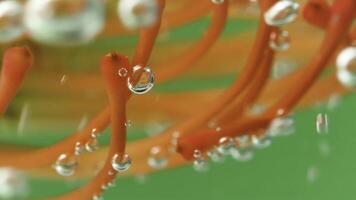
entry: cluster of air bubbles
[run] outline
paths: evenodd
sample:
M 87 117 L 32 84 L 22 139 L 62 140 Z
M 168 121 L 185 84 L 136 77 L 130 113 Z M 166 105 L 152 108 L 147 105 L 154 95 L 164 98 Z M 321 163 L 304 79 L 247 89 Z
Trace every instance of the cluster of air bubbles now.
M 104 17 L 105 15 L 104 4 L 102 0 L 80 0 L 76 1 L 70 0 L 29 0 L 25 6 L 24 19 L 24 24 L 31 37 L 37 41 L 49 44 L 62 45 L 70 45 L 84 43 L 89 41 L 95 37 L 102 29 L 105 21 Z
M 9 168 L 0 168 L 0 199 L 22 199 L 27 195 L 28 191 L 28 185 L 24 174 L 16 170 Z
M 196 149 L 195 151 L 194 149 L 193 158 L 194 158 L 193 165 L 194 170 L 198 171 L 199 172 L 204 172 L 208 170 L 208 162 L 204 155 L 201 151 Z
M 279 117 L 272 120 L 266 134 L 273 137 L 278 136 L 282 136 L 289 135 L 295 132 L 295 125 L 294 121 L 291 117 L 287 116 L 288 117 Z
M 115 154 L 112 158 L 111 162 L 112 168 L 118 172 L 124 172 L 128 170 L 131 167 L 132 163 L 131 159 L 128 154 L 118 155 L 120 154 Z
M 167 166 L 168 162 L 168 158 L 166 153 L 158 146 L 155 146 L 151 148 L 149 157 L 148 158 L 147 162 L 150 167 L 154 169 L 161 169 Z
M 341 51 L 337 57 L 336 66 L 337 64 L 337 77 L 340 83 L 345 86 L 347 87 L 354 88 L 356 85 L 356 46 L 352 46 L 346 48 Z
M 18 1 L 12 0 L 3 0 L 5 1 L 0 1 L 0 43 L 4 43 L 13 41 L 17 39 L 23 35 L 24 31 L 22 20 L 23 7 L 22 6 Z
M 316 120 L 316 129 L 318 134 L 324 134 L 328 133 L 329 129 L 329 125 L 328 118 L 327 114 L 323 113 L 319 113 L 318 115 L 317 113 Z
M 72 176 L 75 172 L 77 168 L 78 164 L 78 162 L 76 156 L 72 154 L 60 154 L 57 159 L 53 167 L 58 174 L 62 176 Z
M 120 19 L 124 26 L 130 29 L 135 29 L 147 27 L 151 26 L 155 24 L 159 17 L 159 6 L 157 0 L 120 0 L 119 2 L 117 11 Z
M 154 78 L 154 74 L 149 67 L 144 67 L 144 68 L 139 65 L 137 65 L 133 67 L 133 72 L 131 76 L 127 78 L 127 84 L 130 91 L 136 94 L 144 94 L 148 92 L 153 88 L 155 80 Z
M 212 3 L 216 4 L 220 4 L 224 3 L 224 0 L 211 0 L 212 2 Z
M 281 26 L 289 23 L 293 21 L 294 21 L 298 14 L 299 10 L 299 4 L 293 0 L 281 0 L 277 2 L 265 12 L 264 17 L 266 23 L 271 26 Z
M 278 51 L 282 51 L 287 50 L 290 46 L 290 40 L 289 32 L 285 30 L 282 30 L 278 29 L 278 31 L 272 32 L 271 36 L 270 37 L 269 45 L 272 50 Z
M 97 137 L 98 137 L 97 129 L 93 128 L 91 133 L 91 137 L 85 144 L 85 149 L 89 152 L 93 152 L 97 150 L 98 148 L 98 141 Z

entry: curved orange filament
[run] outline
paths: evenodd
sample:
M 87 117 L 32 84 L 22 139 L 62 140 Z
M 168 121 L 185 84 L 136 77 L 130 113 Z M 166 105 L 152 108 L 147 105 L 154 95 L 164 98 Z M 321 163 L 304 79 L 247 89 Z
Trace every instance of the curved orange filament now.
M 216 131 L 208 130 L 201 131 L 193 134 L 181 137 L 179 140 L 178 150 L 185 159 L 193 159 L 193 152 L 197 149 L 202 151 L 206 151 L 214 146 L 218 144 L 219 139 L 225 136 L 235 136 L 264 128 L 266 128 L 271 120 L 278 116 L 278 111 L 280 110 L 284 111 L 282 115 L 286 115 L 289 111 L 301 98 L 314 82 L 322 70 L 326 65 L 329 59 L 335 51 L 337 46 L 347 34 L 352 22 L 355 10 L 356 10 L 356 2 L 352 1 L 336 1 L 332 8 L 332 15 L 328 25 L 327 33 L 317 55 L 312 60 L 305 68 L 302 74 L 300 74 L 300 83 L 292 86 L 288 93 L 273 106 L 260 116 L 252 119 L 244 118 L 233 124 L 222 128 L 222 130 L 217 133 Z
M 170 62 L 166 65 L 169 67 L 157 71 L 157 83 L 164 82 L 171 79 L 176 76 L 182 73 L 204 56 L 217 40 L 222 32 L 226 22 L 227 15 L 228 1 L 226 1 L 223 3 L 218 5 L 214 5 L 212 20 L 211 24 L 201 40 L 177 59 L 176 61 Z
M 115 177 L 116 173 L 109 175 L 112 171 L 111 160 L 114 154 L 122 155 L 127 151 L 133 157 L 137 164 L 135 171 L 144 173 L 151 170 L 146 163 L 146 159 L 152 146 L 169 147 L 172 134 L 177 130 L 180 134 L 177 150 L 188 161 L 193 159 L 193 151 L 197 149 L 205 152 L 216 145 L 221 137 L 227 136 L 231 137 L 246 134 L 254 134 L 262 129 L 266 129 L 271 121 L 276 117 L 287 115 L 292 108 L 296 105 L 307 92 L 325 67 L 337 48 L 347 37 L 352 41 L 355 35 L 355 29 L 347 36 L 348 32 L 356 12 L 356 2 L 352 0 L 336 1 L 330 8 L 324 0 L 311 0 L 304 9 L 304 16 L 308 22 L 327 31 L 322 44 L 316 56 L 295 76 L 293 80 L 300 80 L 298 84 L 292 85 L 281 99 L 260 116 L 254 117 L 248 116 L 247 110 L 263 93 L 273 61 L 274 53 L 268 46 L 270 35 L 275 29 L 265 24 L 262 15 L 255 43 L 243 71 L 234 83 L 209 109 L 166 131 L 161 135 L 128 144 L 126 151 L 125 107 L 131 94 L 126 87 L 126 78 L 118 76 L 117 71 L 123 67 L 131 73 L 133 65 L 140 65 L 144 66 L 148 63 L 160 26 L 160 20 L 152 27 L 142 30 L 135 54 L 130 65 L 127 58 L 116 53 L 109 54 L 103 58 L 101 67 L 105 82 L 109 102 L 109 106 L 103 109 L 83 130 L 56 144 L 47 148 L 36 150 L 32 150 L 26 153 L 10 152 L 1 153 L 0 165 L 4 165 L 27 169 L 42 167 L 54 162 L 60 153 L 73 151 L 76 142 L 84 143 L 90 139 L 92 130 L 102 131 L 111 123 L 112 128 L 110 148 L 104 166 L 89 184 L 77 190 L 59 197 L 57 199 L 89 199 L 102 193 L 101 185 L 111 182 Z M 226 0 L 223 5 L 214 5 L 214 15 L 207 33 L 201 41 L 184 55 L 182 60 L 168 69 L 159 73 L 159 81 L 164 81 L 172 78 L 185 70 L 200 59 L 211 47 L 223 29 L 226 18 L 228 5 Z M 32 58 L 27 50 L 27 58 L 20 58 L 21 62 L 28 60 L 19 72 L 11 72 L 12 68 L 4 66 L 6 61 L 15 66 L 22 66 L 16 62 L 16 59 L 4 59 L 4 63 L 0 83 L 0 107 L 3 113 L 20 84 L 25 73 L 32 62 Z M 188 162 L 177 154 L 173 154 L 170 158 L 169 168 Z M 262 13 L 278 0 L 266 0 L 260 2 Z M 196 17 L 200 16 L 212 8 L 211 4 L 201 2 L 201 12 L 197 12 Z M 205 128 L 210 120 L 215 120 L 221 127 L 221 131 Z M 161 13 L 165 4 L 165 0 L 160 0 Z M 171 25 L 182 23 L 171 18 Z M 285 90 L 286 86 L 274 88 Z M 331 77 L 334 82 L 336 77 Z M 197 2 L 194 6 L 200 6 Z M 330 80 L 325 79 L 326 84 Z M 10 94 L 5 90 L 11 90 Z M 194 18 L 193 14 L 189 19 Z

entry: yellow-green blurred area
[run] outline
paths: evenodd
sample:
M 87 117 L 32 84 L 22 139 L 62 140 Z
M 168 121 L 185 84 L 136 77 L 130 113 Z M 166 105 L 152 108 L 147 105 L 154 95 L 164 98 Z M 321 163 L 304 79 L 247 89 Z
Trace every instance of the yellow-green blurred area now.
M 188 166 L 167 170 L 143 176 L 119 178 L 116 182 L 116 187 L 109 189 L 105 194 L 104 199 L 136 199 L 173 200 L 177 199 L 232 200 L 238 199 L 255 200 L 285 200 L 318 199 L 329 200 L 354 198 L 356 162 L 353 162 L 356 125 L 353 111 L 356 104 L 356 95 L 343 96 L 339 105 L 332 110 L 327 109 L 326 102 L 321 102 L 318 106 L 310 105 L 308 109 L 298 110 L 293 116 L 296 121 L 296 133 L 290 136 L 274 138 L 272 146 L 263 150 L 256 150 L 254 158 L 248 162 L 238 162 L 228 158 L 221 164 L 211 163 L 209 172 L 199 173 Z M 132 57 L 138 38 L 134 33 L 126 35 L 103 35 L 90 43 L 76 47 L 55 47 L 39 44 L 32 41 L 22 41 L 17 43 L 29 45 L 35 57 L 35 63 L 18 94 L 4 117 L 0 122 L 0 139 L 2 143 L 35 147 L 42 147 L 50 145 L 73 133 L 94 116 L 107 102 L 99 68 L 100 57 L 111 51 L 116 51 Z M 203 59 L 198 62 L 182 76 L 156 86 L 151 93 L 143 96 L 134 96 L 128 106 L 128 118 L 133 124 L 128 129 L 128 136 L 130 141 L 145 138 L 149 134 L 148 125 L 153 124 L 168 126 L 203 111 L 204 107 L 215 101 L 220 91 L 230 85 L 236 78 L 246 60 L 254 39 L 258 23 L 256 14 L 252 13 L 234 14 L 238 10 L 230 9 L 231 17 L 221 38 Z M 183 52 L 201 38 L 209 24 L 209 16 L 177 28 L 162 32 L 159 36 L 149 64 L 153 70 L 167 67 Z M 292 60 L 298 67 L 306 63 L 316 51 L 323 32 L 300 21 L 284 28 L 290 32 L 292 40 L 291 49 L 278 55 L 277 60 Z M 88 180 L 67 180 L 34 177 L 29 177 L 30 193 L 28 199 L 37 199 L 61 194 L 77 188 Z M 315 118 L 318 112 L 326 112 L 330 120 L 330 134 L 318 135 L 315 129 Z M 100 143 L 103 147 L 108 144 L 109 130 L 100 139 Z

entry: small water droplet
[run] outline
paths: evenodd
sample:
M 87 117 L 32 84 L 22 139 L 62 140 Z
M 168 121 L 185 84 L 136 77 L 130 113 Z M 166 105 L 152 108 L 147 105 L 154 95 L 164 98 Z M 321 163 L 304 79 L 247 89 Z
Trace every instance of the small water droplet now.
M 271 26 L 281 26 L 289 23 L 293 21 L 294 21 L 297 16 L 299 11 L 299 7 L 300 7 L 298 3 L 290 0 L 281 0 L 277 2 L 270 8 L 265 12 L 264 17 L 266 23 Z
M 210 159 L 211 160 L 214 162 L 218 162 L 219 163 L 224 161 L 224 155 L 223 155 L 218 151 L 216 147 L 211 150 L 207 152 L 207 155 Z
M 118 6 L 117 11 L 120 19 L 124 26 L 125 26 L 130 29 L 133 29 L 142 28 L 154 25 L 158 18 L 158 5 L 157 0 L 120 0 Z
M 61 86 L 65 85 L 68 79 L 67 75 L 62 75 L 61 79 L 60 80 L 60 85 L 63 85 Z
M 328 133 L 329 127 L 328 121 L 328 117 L 327 114 L 321 113 L 319 113 L 316 118 L 316 125 L 317 133 L 319 134 L 323 134 Z
M 169 148 L 169 150 L 172 154 L 173 153 L 177 152 L 178 142 L 178 140 L 180 136 L 180 132 L 179 131 L 175 131 L 172 133 L 171 144 Z
M 135 179 L 138 183 L 143 184 L 146 182 L 146 176 L 143 174 L 136 174 L 135 177 Z
M 333 110 L 334 110 L 340 105 L 341 101 L 341 96 L 338 94 L 334 94 L 330 96 L 327 103 L 327 109 L 332 111 Z
M 131 159 L 128 154 L 124 154 L 123 157 L 121 157 L 117 154 L 115 154 L 112 159 L 111 163 L 113 168 L 114 169 L 119 172 L 124 172 L 128 170 L 131 167 L 132 163 Z
M 215 130 L 217 131 L 215 132 L 220 132 L 221 131 L 221 127 L 219 126 L 218 127 L 217 126 Z
M 224 3 L 224 0 L 211 0 L 212 2 L 212 3 L 216 4 L 220 4 Z
M 278 109 L 276 114 L 278 115 L 276 116 L 281 116 L 285 114 L 285 110 L 281 108 L 279 109 Z
M 232 139 L 234 138 L 228 137 L 223 137 L 219 140 L 219 144 L 217 148 L 217 149 L 221 154 L 226 155 L 230 154 L 230 151 L 234 148 L 235 144 L 234 140 Z
M 129 128 L 130 126 L 131 128 L 132 124 L 131 120 L 127 120 L 125 123 L 125 127 Z
M 98 136 L 98 132 L 96 128 L 93 128 L 91 131 L 91 137 L 93 138 L 97 138 Z
M 287 50 L 290 46 L 290 39 L 289 32 L 285 30 L 278 30 L 278 32 L 272 32 L 271 37 L 270 35 L 270 40 L 269 44 L 270 48 L 276 51 L 282 51 Z
M 295 127 L 294 120 L 290 117 L 286 117 L 282 118 L 276 118 L 273 120 L 272 121 L 268 129 L 266 134 L 267 134 L 273 137 L 287 135 L 289 135 L 295 132 Z
M 102 196 L 98 195 L 94 195 L 92 198 L 92 200 L 104 200 L 104 198 Z
M 102 184 L 101 189 L 103 190 L 107 190 L 108 188 L 109 187 L 105 184 Z
M 22 25 L 22 18 L 23 8 L 21 4 L 17 1 L 11 0 L 3 0 L 5 1 L 0 1 L 0 43 L 4 43 L 11 42 L 17 39 L 24 33 L 24 29 Z
M 341 51 L 337 57 L 336 66 L 337 64 L 337 77 L 340 83 L 345 86 L 347 87 L 351 87 L 351 88 L 356 86 L 356 47 L 347 47 Z
M 74 150 L 74 154 L 77 156 L 78 156 L 82 153 L 84 148 L 82 144 L 80 143 L 82 142 L 76 142 Z
M 74 174 L 76 169 L 78 165 L 78 163 L 75 155 L 61 154 L 57 159 L 53 167 L 59 175 L 66 176 L 71 176 Z
M 108 187 L 112 188 L 116 186 L 116 183 L 115 185 L 114 181 L 110 182 L 107 183 Z
M 204 172 L 208 170 L 208 163 L 206 159 L 204 158 L 203 153 L 199 150 L 195 150 L 193 154 L 194 159 L 193 164 L 193 169 L 194 169 L 199 172 Z
M 116 173 L 110 170 L 108 172 L 109 177 L 110 176 L 116 175 L 114 174 Z
M 239 147 L 235 147 L 231 152 L 231 154 L 232 158 L 236 160 L 236 161 L 240 161 L 244 162 L 248 161 L 252 159 L 254 154 L 252 150 L 250 149 L 252 148 L 245 147 L 243 148 Z
M 168 163 L 168 159 L 167 154 L 163 152 L 163 151 L 160 147 L 156 146 L 155 146 L 151 148 L 150 153 L 150 154 L 147 161 L 149 166 L 155 169 L 160 169 L 165 167 Z
M 259 137 L 254 135 L 251 139 L 252 139 L 252 142 L 253 146 L 259 149 L 263 149 L 268 147 L 272 144 L 272 140 L 270 135 L 264 135 Z
M 319 169 L 315 166 L 310 166 L 307 170 L 307 182 L 311 184 L 313 184 L 317 179 L 319 175 Z
M 121 77 L 126 77 L 128 73 L 128 70 L 125 68 L 120 68 L 118 71 L 118 75 Z
M 128 87 L 130 90 L 131 91 L 136 94 L 144 94 L 148 92 L 153 88 L 154 84 L 154 75 L 150 68 L 148 67 L 143 68 L 143 71 L 140 69 L 143 67 L 139 66 L 135 66 L 133 69 L 133 74 L 129 77 L 127 81 Z M 139 76 L 139 79 L 137 83 L 135 84 L 131 77 L 137 77 Z M 139 75 L 139 73 L 141 73 L 140 76 Z
M 92 138 L 88 140 L 85 145 L 85 149 L 89 152 L 93 152 L 97 150 L 98 148 L 98 140 L 96 138 Z

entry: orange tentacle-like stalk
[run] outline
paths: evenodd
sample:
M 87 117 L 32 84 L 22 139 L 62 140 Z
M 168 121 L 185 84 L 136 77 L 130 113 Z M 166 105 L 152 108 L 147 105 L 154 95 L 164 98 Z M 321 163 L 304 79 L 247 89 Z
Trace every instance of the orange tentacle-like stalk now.
M 288 93 L 284 96 L 273 106 L 260 116 L 253 119 L 244 118 L 233 124 L 223 127 L 221 131 L 218 132 L 209 130 L 202 131 L 186 136 L 180 138 L 178 148 L 180 153 L 187 159 L 193 159 L 193 152 L 197 149 L 202 151 L 206 151 L 214 146 L 218 144 L 219 139 L 225 136 L 235 136 L 264 128 L 266 128 L 271 120 L 278 116 L 278 111 L 282 111 L 281 115 L 286 115 L 295 104 L 300 100 L 303 95 L 311 86 L 326 65 L 329 59 L 335 51 L 337 46 L 342 42 L 342 39 L 346 37 L 352 22 L 356 8 L 356 2 L 352 1 L 336 1 L 333 5 L 331 18 L 329 22 L 327 32 L 323 42 L 317 54 L 305 68 L 303 72 L 300 75 L 300 83 L 292 86 Z
M 6 110 L 6 109 L 20 87 L 26 74 L 28 70 L 32 65 L 33 61 L 32 55 L 27 47 L 13 47 L 15 48 L 7 49 L 3 57 L 3 62 L 1 71 L 0 84 L 0 112 L 2 116 Z
M 58 197 L 55 199 L 90 199 L 95 195 L 100 195 L 103 191 L 102 187 L 115 179 L 117 174 L 112 165 L 112 159 L 115 154 L 122 158 L 126 152 L 130 155 L 135 163 L 131 173 L 146 173 L 157 170 L 150 167 L 147 163 L 151 148 L 158 145 L 167 156 L 168 162 L 166 167 L 170 168 L 189 163 L 193 158 L 193 151 L 198 150 L 205 152 L 214 147 L 222 137 L 233 137 L 242 135 L 263 134 L 274 118 L 286 116 L 302 100 L 307 103 L 314 102 L 316 94 L 326 97 L 330 95 L 329 86 L 335 84 L 336 80 L 335 76 L 329 76 L 314 84 L 338 48 L 353 43 L 356 35 L 355 28 L 350 31 L 356 11 L 356 2 L 352 0 L 337 0 L 330 6 L 326 0 L 309 0 L 303 10 L 303 16 L 307 22 L 326 31 L 325 36 L 319 49 L 308 64 L 294 73 L 279 81 L 272 81 L 268 79 L 275 56 L 275 52 L 269 47 L 270 35 L 280 29 L 266 24 L 263 14 L 278 0 L 268 0 L 258 1 L 261 9 L 260 21 L 252 48 L 243 69 L 231 86 L 225 91 L 207 109 L 202 109 L 184 121 L 170 128 L 159 135 L 126 144 L 126 104 L 130 100 L 131 94 L 127 87 L 127 77 L 133 78 L 136 83 L 142 74 L 133 74 L 134 66 L 139 65 L 144 67 L 149 63 L 160 28 L 174 27 L 198 18 L 212 10 L 211 23 L 206 32 L 200 40 L 175 60 L 163 65 L 169 68 L 158 69 L 156 81 L 160 83 L 171 79 L 181 74 L 203 58 L 216 42 L 223 30 L 227 20 L 229 5 L 235 2 L 246 4 L 247 0 L 226 1 L 215 4 L 210 1 L 186 1 L 187 5 L 183 8 L 188 10 L 183 17 L 179 12 L 164 14 L 165 0 L 158 0 L 159 5 L 158 20 L 151 26 L 141 29 L 138 43 L 131 63 L 127 57 L 118 53 L 107 54 L 101 61 L 101 70 L 105 84 L 109 105 L 102 110 L 81 130 L 54 145 L 40 149 L 31 149 L 26 152 L 1 152 L 0 165 L 9 166 L 24 169 L 48 168 L 57 158 L 62 153 L 72 154 L 77 142 L 84 144 L 92 138 L 92 131 L 101 132 L 111 125 L 111 139 L 108 149 L 88 155 L 83 155 L 83 163 L 96 163 L 105 156 L 105 162 L 100 170 L 89 183 L 78 189 Z M 20 86 L 28 69 L 32 64 L 32 56 L 27 48 L 14 48 L 5 52 L 0 82 L 0 113 L 4 113 L 6 108 Z M 271 101 L 278 99 L 268 110 L 257 116 L 249 115 L 248 108 L 259 102 Z M 272 92 L 284 93 L 280 99 L 274 98 L 267 94 Z M 220 127 L 219 131 L 207 127 L 210 122 Z M 123 69 L 129 73 L 121 77 L 118 72 Z M 334 91 L 347 91 L 335 86 Z M 169 19 L 163 20 L 162 15 Z

